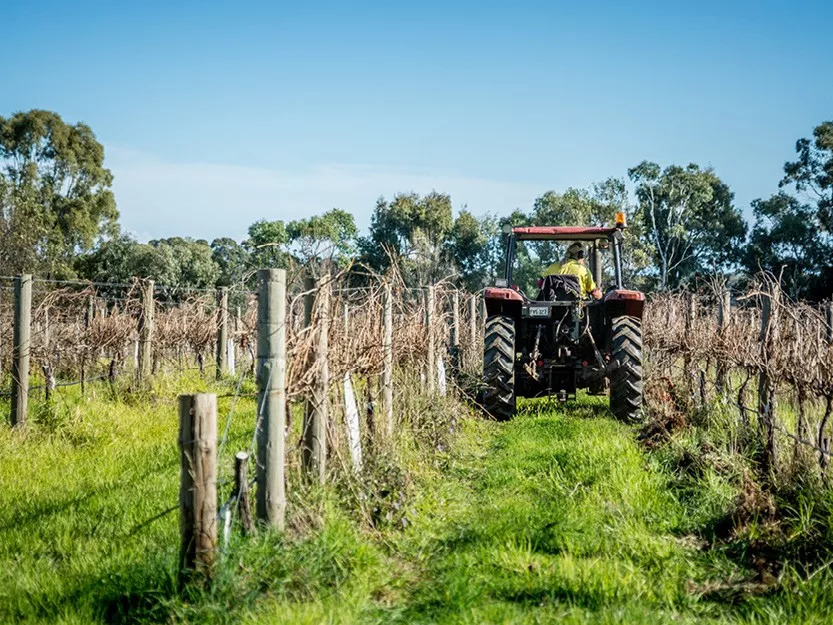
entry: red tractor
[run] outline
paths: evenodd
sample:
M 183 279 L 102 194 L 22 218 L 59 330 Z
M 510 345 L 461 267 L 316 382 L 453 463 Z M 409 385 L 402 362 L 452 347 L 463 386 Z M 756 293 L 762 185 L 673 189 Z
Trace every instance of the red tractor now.
M 496 281 L 496 286 L 486 288 L 484 294 L 487 316 L 485 324 L 482 405 L 497 420 L 507 420 L 515 414 L 517 397 L 555 396 L 563 400 L 574 397 L 578 389 L 587 389 L 592 394 L 604 394 L 607 379 L 610 387 L 610 411 L 622 421 L 635 422 L 642 418 L 643 373 L 641 323 L 645 300 L 644 293 L 624 288 L 622 281 L 622 265 L 625 216 L 619 213 L 615 227 L 578 227 L 570 226 L 504 227 L 507 238 L 504 278 Z M 548 256 L 552 260 L 561 247 L 577 241 L 588 248 L 589 271 L 600 287 L 607 267 L 613 281 L 600 299 L 584 297 L 578 278 L 572 275 L 546 276 L 543 266 Z M 537 296 L 532 299 L 512 280 L 520 258 L 528 292 L 534 290 L 533 274 L 537 271 Z M 526 249 L 537 245 L 544 252 L 534 255 Z

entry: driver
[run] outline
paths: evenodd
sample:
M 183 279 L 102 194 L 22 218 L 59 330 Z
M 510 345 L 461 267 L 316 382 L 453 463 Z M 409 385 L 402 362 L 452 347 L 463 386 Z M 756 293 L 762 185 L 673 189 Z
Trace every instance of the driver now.
M 602 295 L 601 291 L 594 282 L 591 272 L 585 265 L 585 258 L 583 246 L 580 242 L 575 241 L 567 248 L 567 256 L 563 261 L 555 263 L 548 267 L 544 272 L 544 276 L 553 275 L 573 275 L 577 277 L 581 286 L 583 297 L 591 296 L 595 299 L 600 299 Z

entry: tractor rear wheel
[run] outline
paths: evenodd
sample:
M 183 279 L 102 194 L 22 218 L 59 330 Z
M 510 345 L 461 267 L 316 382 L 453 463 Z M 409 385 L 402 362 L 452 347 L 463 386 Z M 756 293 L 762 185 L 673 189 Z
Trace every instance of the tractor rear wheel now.
M 641 320 L 630 316 L 619 316 L 612 319 L 612 332 L 611 359 L 612 371 L 610 375 L 610 410 L 617 419 L 635 424 L 643 419 L 642 411 L 643 395 L 642 341 Z
M 485 325 L 483 378 L 484 386 L 482 397 L 484 409 L 496 420 L 505 421 L 514 416 L 516 409 L 516 400 L 514 382 L 515 323 L 513 318 L 505 315 L 495 315 L 487 318 Z

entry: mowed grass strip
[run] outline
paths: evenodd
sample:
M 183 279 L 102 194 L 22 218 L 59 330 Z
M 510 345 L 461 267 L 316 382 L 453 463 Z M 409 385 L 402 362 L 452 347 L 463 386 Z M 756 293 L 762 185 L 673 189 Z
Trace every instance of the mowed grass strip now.
M 410 580 L 412 585 L 405 604 L 390 608 L 389 616 L 403 622 L 448 623 L 533 623 L 554 621 L 572 623 L 742 622 L 823 622 L 830 610 L 830 600 L 802 599 L 804 592 L 738 600 L 737 593 L 709 596 L 709 589 L 742 587 L 754 573 L 725 557 L 719 549 L 702 549 L 693 533 L 704 515 L 682 503 L 668 487 L 669 475 L 638 446 L 633 430 L 610 419 L 603 399 L 583 398 L 577 403 L 526 402 L 516 419 L 506 424 L 470 423 L 464 438 L 478 437 L 486 446 L 461 458 L 462 464 L 446 475 L 446 484 L 437 488 L 444 496 L 429 498 L 401 556 L 421 562 L 422 570 Z M 721 498 L 725 505 L 731 500 L 722 485 L 705 484 L 699 499 Z M 819 595 L 820 583 L 805 589 L 807 595 Z

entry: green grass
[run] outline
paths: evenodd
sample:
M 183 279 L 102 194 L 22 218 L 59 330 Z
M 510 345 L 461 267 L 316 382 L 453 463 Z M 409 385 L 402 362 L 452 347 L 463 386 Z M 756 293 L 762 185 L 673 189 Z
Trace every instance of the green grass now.
M 77 388 L 58 391 L 52 409 L 33 398 L 29 428 L 23 433 L 0 427 L 0 622 L 30 621 L 88 623 L 112 614 L 127 602 L 151 601 L 172 591 L 178 536 L 177 511 L 155 519 L 159 513 L 176 505 L 178 498 L 178 466 L 176 393 L 206 391 L 209 386 L 195 375 L 160 384 L 153 393 L 136 396 L 129 403 L 112 400 L 109 388 L 95 384 L 83 398 Z M 247 444 L 255 407 L 252 400 L 241 400 L 223 463 L 226 468 L 231 466 L 231 452 Z M 230 399 L 221 399 L 221 424 L 228 410 Z
M 603 400 L 587 398 L 566 404 L 526 401 L 516 419 L 503 425 L 475 418 L 448 419 L 448 411 L 466 412 L 454 401 L 432 402 L 413 394 L 400 398 L 408 407 L 403 419 L 423 433 L 402 438 L 399 449 L 368 468 L 375 491 L 399 490 L 382 505 L 371 497 L 369 507 L 397 510 L 396 520 L 370 528 L 357 508 L 356 484 L 342 478 L 326 490 L 290 483 L 290 529 L 285 535 L 263 532 L 249 539 L 236 536 L 222 556 L 213 587 L 177 591 L 174 579 L 178 536 L 176 513 L 150 520 L 177 501 L 176 406 L 169 400 L 112 402 L 102 386 L 85 398 L 65 391 L 57 408 L 25 435 L 0 429 L 0 622 L 389 623 L 656 623 L 660 622 L 769 623 L 833 623 L 833 576 L 829 567 L 808 577 L 787 566 L 778 580 L 760 581 L 760 572 L 735 548 L 711 540 L 715 527 L 728 516 L 740 491 L 732 473 L 717 463 L 680 473 L 680 449 L 698 444 L 689 438 L 649 454 L 641 448 L 632 429 L 610 419 Z M 227 475 L 234 450 L 249 446 L 254 408 L 250 398 L 240 403 L 222 465 Z M 165 383 L 152 393 L 157 398 L 208 388 L 194 377 Z M 222 399 L 221 425 L 231 400 Z M 216 388 L 220 394 L 231 390 L 229 381 Z

